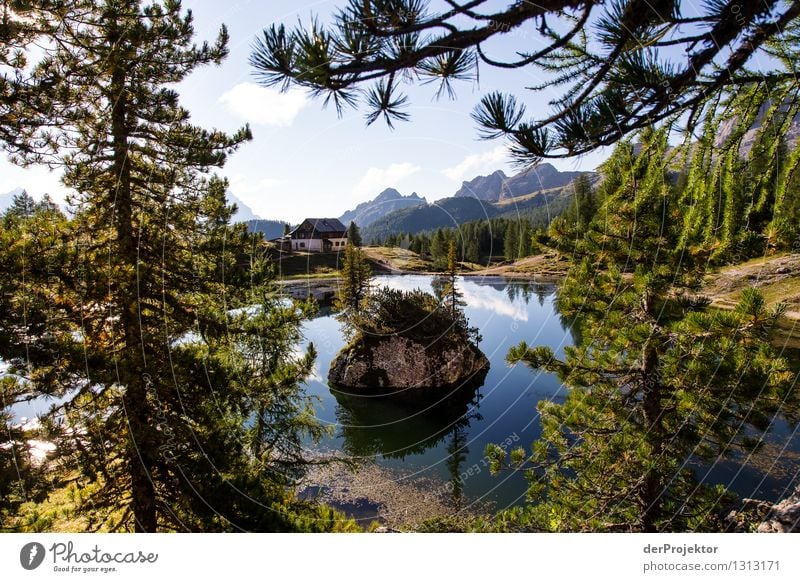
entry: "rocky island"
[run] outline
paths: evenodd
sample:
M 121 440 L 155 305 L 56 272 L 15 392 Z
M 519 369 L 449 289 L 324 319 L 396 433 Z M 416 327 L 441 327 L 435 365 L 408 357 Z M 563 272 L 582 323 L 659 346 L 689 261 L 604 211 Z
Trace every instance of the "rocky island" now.
M 478 347 L 480 337 L 477 328 L 470 328 L 464 314 L 454 272 L 438 279 L 434 285 L 434 295 L 420 290 L 404 291 L 386 287 L 368 292 L 346 293 L 347 298 L 355 296 L 357 300 L 342 302 L 342 318 L 345 322 L 350 341 L 331 363 L 328 379 L 330 384 L 343 391 L 359 393 L 386 393 L 407 391 L 420 392 L 471 384 L 484 376 L 490 364 Z
M 456 386 L 468 382 L 477 377 L 490 366 L 488 360 L 475 344 L 464 337 L 457 340 L 449 337 L 440 338 L 430 342 L 403 334 L 385 336 L 369 335 L 360 336 L 339 353 L 332 363 L 329 374 L 329 382 L 337 387 L 354 391 L 368 391 L 381 392 L 411 389 L 432 389 Z

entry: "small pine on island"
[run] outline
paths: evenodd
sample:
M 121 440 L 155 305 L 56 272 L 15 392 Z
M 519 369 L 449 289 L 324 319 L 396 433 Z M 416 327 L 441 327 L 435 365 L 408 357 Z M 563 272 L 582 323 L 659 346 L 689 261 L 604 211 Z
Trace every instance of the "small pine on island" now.
M 481 383 L 489 368 L 488 360 L 478 347 L 480 336 L 477 328 L 471 328 L 463 311 L 463 301 L 456 285 L 455 248 L 451 249 L 448 270 L 434 281 L 434 295 L 418 289 L 407 291 L 386 287 L 371 289 L 371 276 L 361 249 L 347 245 L 342 271 L 342 281 L 337 301 L 339 317 L 344 323 L 349 342 L 331 363 L 328 379 L 330 384 L 343 391 L 357 393 L 387 393 L 404 392 L 415 393 Z

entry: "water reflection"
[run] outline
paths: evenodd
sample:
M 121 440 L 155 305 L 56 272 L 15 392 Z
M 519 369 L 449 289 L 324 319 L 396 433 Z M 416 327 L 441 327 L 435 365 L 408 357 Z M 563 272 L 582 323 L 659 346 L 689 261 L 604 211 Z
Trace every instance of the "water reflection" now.
M 492 477 L 485 465 L 484 451 L 487 444 L 513 440 L 516 446 L 529 447 L 541 434 L 536 404 L 543 401 L 562 402 L 567 392 L 555 376 L 521 366 L 509 367 L 504 360 L 509 348 L 524 340 L 533 345 L 549 345 L 560 358 L 565 348 L 580 340 L 581 322 L 565 318 L 558 312 L 554 285 L 489 278 L 468 277 L 459 279 L 459 287 L 465 296 L 469 321 L 480 328 L 483 339 L 480 346 L 492 364 L 482 385 L 452 395 L 419 401 L 387 396 L 350 396 L 330 388 L 326 381 L 329 363 L 344 345 L 339 323 L 327 313 L 306 325 L 306 336 L 319 350 L 315 378 L 308 383 L 308 392 L 319 399 L 318 416 L 323 422 L 333 425 L 336 436 L 321 443 L 323 450 L 338 449 L 356 458 L 375 458 L 379 464 L 446 483 L 455 503 L 470 503 L 475 500 L 492 501 L 500 508 L 523 503 L 528 484 L 521 472 Z M 728 487 L 743 497 L 778 499 L 798 476 L 789 470 L 800 452 L 800 438 L 795 417 L 786 410 L 766 438 L 764 450 L 779 454 L 721 461 L 698 473 L 699 478 Z M 375 285 L 430 291 L 430 276 L 378 276 Z M 788 461 L 786 471 L 778 471 L 774 457 Z M 783 353 L 791 361 L 800 362 L 800 354 Z
M 529 314 L 527 308 L 527 302 L 509 300 L 490 286 L 477 285 L 462 285 L 462 291 L 464 299 L 470 307 L 490 311 L 496 315 L 507 317 L 515 321 L 527 322 L 529 318 Z
M 486 377 L 488 370 L 484 370 L 467 384 L 450 389 L 428 393 L 417 391 L 402 394 L 366 395 L 351 394 L 330 388 L 337 403 L 336 420 L 339 428 L 338 435 L 342 440 L 341 449 L 351 457 L 358 459 L 380 456 L 386 459 L 405 459 L 410 456 L 422 454 L 446 441 L 455 434 L 466 434 L 472 421 L 483 420 L 477 410 L 481 399 L 480 388 Z

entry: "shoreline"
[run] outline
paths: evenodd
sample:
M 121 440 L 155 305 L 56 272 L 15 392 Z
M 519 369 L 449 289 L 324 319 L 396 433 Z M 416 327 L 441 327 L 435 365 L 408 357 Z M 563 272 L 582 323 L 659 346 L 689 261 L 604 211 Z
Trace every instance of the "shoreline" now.
M 762 289 L 769 304 L 784 303 L 788 306 L 782 318 L 781 331 L 796 338 L 800 331 L 800 253 L 754 259 L 742 264 L 722 267 L 707 274 L 700 294 L 710 297 L 712 307 L 729 311 L 734 307 L 742 290 L 747 287 Z M 511 282 L 528 282 L 540 284 L 559 284 L 568 274 L 561 264 L 564 260 L 547 253 L 523 259 L 512 264 L 489 267 L 480 270 L 460 272 L 458 276 L 472 280 L 493 280 Z M 317 299 L 331 299 L 335 294 L 339 278 L 337 274 L 311 275 L 294 276 L 278 280 L 283 287 L 295 291 L 292 295 L 298 298 L 299 289 L 305 289 Z M 402 269 L 392 265 L 388 260 L 374 261 L 376 275 L 408 275 L 437 276 L 443 274 L 439 271 Z
M 360 460 L 355 467 L 346 465 L 353 460 L 336 451 L 313 453 L 312 460 L 331 462 L 313 465 L 295 488 L 299 498 L 321 502 L 344 513 L 364 528 L 379 527 L 383 530 L 402 532 L 415 531 L 427 520 L 445 517 L 462 518 L 466 519 L 491 515 L 495 507 L 489 502 L 464 499 L 457 502 L 452 499 L 450 483 L 436 477 L 422 476 L 379 465 L 375 459 Z

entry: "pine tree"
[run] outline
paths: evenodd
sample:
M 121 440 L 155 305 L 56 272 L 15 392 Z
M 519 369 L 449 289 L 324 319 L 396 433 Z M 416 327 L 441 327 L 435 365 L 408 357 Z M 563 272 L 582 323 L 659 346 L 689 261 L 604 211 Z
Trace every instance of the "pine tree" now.
M 0 421 L 3 431 L 0 437 L 0 531 L 13 530 L 7 527 L 24 504 L 43 502 L 54 483 L 60 483 L 59 479 L 47 465 L 34 462 L 29 439 L 47 439 L 47 430 L 24 427 L 13 421 L 10 407 L 33 397 L 31 379 L 48 388 L 45 393 L 59 394 L 58 386 L 49 383 L 53 378 L 52 367 L 35 367 L 36 354 L 48 352 L 50 364 L 58 357 L 70 357 L 58 351 L 58 335 L 62 326 L 64 301 L 57 286 L 48 285 L 48 280 L 56 275 L 66 253 L 64 249 L 69 238 L 65 227 L 66 219 L 61 212 L 44 201 L 37 204 L 24 190 L 0 218 L 0 298 L 0 355 L 9 366 L 8 372 L 0 378 Z
M 509 360 L 556 373 L 570 391 L 565 403 L 543 402 L 538 406 L 544 432 L 529 452 L 520 448 L 509 455 L 513 466 L 529 466 L 531 507 L 503 515 L 504 527 L 556 531 L 675 531 L 719 529 L 719 515 L 731 500 L 724 490 L 699 483 L 689 461 L 699 458 L 714 459 L 740 449 L 753 450 L 747 427 L 765 430 L 794 379 L 786 361 L 776 356 L 766 340 L 782 309 L 769 310 L 758 292 L 748 290 L 733 313 L 706 311 L 708 301 L 694 294 L 702 274 L 702 256 L 694 257 L 678 244 L 681 223 L 672 218 L 680 206 L 667 176 L 666 131 L 644 134 L 642 149 L 636 155 L 631 144 L 620 144 L 606 166 L 617 169 L 605 203 L 603 222 L 595 219 L 580 246 L 581 254 L 558 293 L 559 309 L 579 327 L 578 342 L 559 360 L 548 347 L 531 348 L 523 343 L 508 354 Z M 495 470 L 507 456 L 501 449 L 489 447 Z
M 37 40 L 51 38 L 60 33 L 60 23 L 65 15 L 74 17 L 76 12 L 80 10 L 79 2 L 65 2 L 57 0 L 4 0 L 0 20 L 0 98 L 0 145 L 14 156 L 21 154 L 28 155 L 35 151 L 34 145 L 27 137 L 40 126 L 46 115 L 46 109 L 42 109 L 42 103 L 54 89 L 54 84 L 34 73 L 41 63 L 30 63 L 30 57 L 41 53 L 38 47 L 32 47 Z
M 355 222 L 351 221 L 348 228 L 347 235 L 348 243 L 356 247 L 362 247 L 362 239 L 359 228 Z
M 465 261 L 470 262 L 477 263 L 480 259 L 480 249 L 479 244 L 476 238 L 469 237 L 467 241 L 466 249 L 465 254 Z
M 463 294 L 458 290 L 457 283 L 458 266 L 457 255 L 457 249 L 455 241 L 451 240 L 448 246 L 446 280 L 443 293 L 451 319 L 454 321 L 460 321 L 463 317 L 463 308 L 466 304 L 463 300 Z
M 519 225 L 512 221 L 506 227 L 503 239 L 504 256 L 507 261 L 515 261 L 519 256 L 520 239 L 519 238 Z
M 578 229 L 585 229 L 594 217 L 597 207 L 593 188 L 589 176 L 582 174 L 575 179 L 573 184 L 575 207 L 575 223 Z
M 286 486 L 290 478 L 289 462 L 298 457 L 296 444 L 305 434 L 318 435 L 297 384 L 308 375 L 311 350 L 301 362 L 263 348 L 295 342 L 301 315 L 278 310 L 265 261 L 258 254 L 260 235 L 250 235 L 242 225 L 230 226 L 231 208 L 225 204 L 226 182 L 205 174 L 224 163 L 228 154 L 251 137 L 247 127 L 231 136 L 192 125 L 172 86 L 199 66 L 220 62 L 227 54 L 225 28 L 213 44 L 194 45 L 192 19 L 175 0 L 144 6 L 136 0 L 107 0 L 81 3 L 78 13 L 64 13 L 60 26 L 64 34 L 47 54 L 36 74 L 59 88 L 48 95 L 46 139 L 25 136 L 37 148 L 30 161 L 46 156 L 63 164 L 65 184 L 79 193 L 72 201 L 77 213 L 51 250 L 41 257 L 50 261 L 45 270 L 34 271 L 35 288 L 18 285 L 7 307 L 20 300 L 32 307 L 22 335 L 9 322 L 3 322 L 2 357 L 39 392 L 69 397 L 61 409 L 67 425 L 51 427 L 65 466 L 80 475 L 78 484 L 90 491 L 83 508 L 91 514 L 91 528 L 140 531 L 173 530 L 286 530 L 298 526 Z M 270 307 L 253 315 L 247 307 L 255 304 Z M 247 424 L 254 418 L 265 420 L 251 431 Z
M 26 190 L 24 190 L 19 194 L 14 195 L 11 206 L 9 208 L 6 212 L 6 216 L 13 215 L 22 218 L 29 218 L 33 214 L 37 207 L 36 201 L 28 194 Z
M 520 224 L 519 258 L 526 257 L 531 254 L 532 242 L 532 235 L 529 222 L 526 220 Z
M 256 40 L 250 61 L 263 84 L 287 89 L 292 83 L 312 90 L 334 103 L 338 110 L 362 104 L 368 124 L 382 118 L 389 124 L 409 119 L 403 85 L 413 80 L 440 83 L 436 96 L 455 96 L 454 81 L 476 79 L 480 65 L 512 70 L 529 68 L 546 74 L 547 82 L 525 89 L 556 95 L 547 116 L 530 117 L 522 99 L 496 91 L 484 96 L 472 115 L 485 139 L 508 138 L 511 155 L 523 162 L 580 155 L 662 121 L 679 121 L 692 130 L 713 114 L 719 96 L 741 95 L 756 85 L 773 92 L 795 87 L 800 28 L 800 6 L 795 2 L 742 3 L 737 0 L 719 0 L 688 9 L 685 2 L 628 0 L 604 3 L 563 0 L 545 3 L 513 2 L 499 10 L 487 0 L 476 0 L 466 5 L 449 2 L 440 9 L 425 0 L 369 1 L 349 0 L 332 19 L 316 19 L 289 30 L 282 24 L 271 25 Z M 521 28 L 527 33 L 510 60 L 494 53 L 492 40 L 517 34 Z
M 793 122 L 800 113 L 800 106 L 795 97 L 798 88 L 789 82 L 776 86 L 759 84 L 708 105 L 702 129 L 696 142 L 682 144 L 683 154 L 678 166 L 682 171 L 681 185 L 682 203 L 688 210 L 683 214 L 684 226 L 681 241 L 690 246 L 705 246 L 712 250 L 711 260 L 718 263 L 739 262 L 768 250 L 791 248 L 792 225 L 781 218 L 787 204 L 792 206 L 792 197 L 785 197 L 800 158 L 797 148 L 790 152 L 786 150 L 788 134 Z
M 437 229 L 432 238 L 430 244 L 430 251 L 431 257 L 437 267 L 444 266 L 446 260 L 447 250 L 447 241 L 443 229 Z
M 341 268 L 339 288 L 336 300 L 336 307 L 342 312 L 341 317 L 348 323 L 349 330 L 355 330 L 359 324 L 360 317 L 365 308 L 369 298 L 372 276 L 372 271 L 367 261 L 363 250 L 349 242 L 346 246 Z

